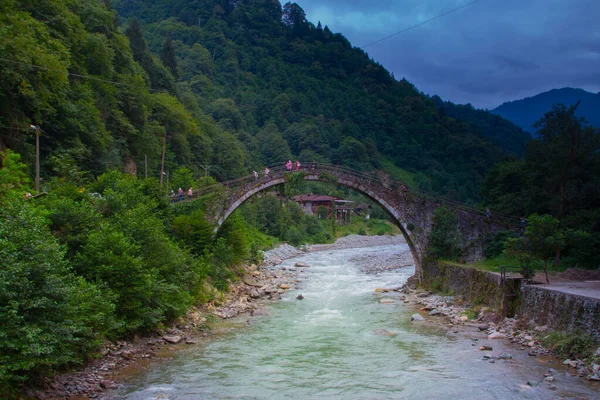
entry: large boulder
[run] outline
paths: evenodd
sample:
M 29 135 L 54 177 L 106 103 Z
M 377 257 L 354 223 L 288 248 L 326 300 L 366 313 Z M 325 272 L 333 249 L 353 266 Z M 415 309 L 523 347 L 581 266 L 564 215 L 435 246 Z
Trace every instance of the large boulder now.
M 183 338 L 182 337 L 177 335 L 172 335 L 174 336 L 163 336 L 162 339 L 166 342 L 172 344 L 177 344 L 181 342 Z
M 295 265 L 296 268 L 307 268 L 311 266 L 306 263 L 302 262 L 296 262 Z

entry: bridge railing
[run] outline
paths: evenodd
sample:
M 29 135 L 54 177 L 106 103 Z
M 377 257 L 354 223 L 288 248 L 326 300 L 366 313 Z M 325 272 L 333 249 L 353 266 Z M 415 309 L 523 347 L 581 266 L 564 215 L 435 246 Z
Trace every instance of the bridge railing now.
M 481 208 L 427 191 L 421 189 L 411 188 L 406 184 L 392 178 L 384 180 L 381 179 L 381 172 L 374 171 L 367 173 L 343 166 L 321 163 L 301 163 L 302 167 L 298 170 L 294 168 L 289 172 L 284 165 L 269 168 L 269 174 L 265 178 L 264 171 L 260 172 L 257 179 L 253 174 L 203 187 L 193 191 L 193 199 L 200 197 L 212 192 L 223 189 L 232 190 L 254 183 L 259 184 L 263 182 L 289 174 L 298 172 L 320 174 L 324 172 L 337 177 L 344 175 L 354 180 L 359 179 L 366 181 L 371 185 L 377 184 L 382 186 L 389 190 L 394 190 L 404 191 L 413 196 L 445 204 L 453 208 L 485 216 L 486 212 Z M 519 219 L 512 216 L 496 213 L 492 213 L 488 218 L 495 221 L 502 222 L 517 223 Z

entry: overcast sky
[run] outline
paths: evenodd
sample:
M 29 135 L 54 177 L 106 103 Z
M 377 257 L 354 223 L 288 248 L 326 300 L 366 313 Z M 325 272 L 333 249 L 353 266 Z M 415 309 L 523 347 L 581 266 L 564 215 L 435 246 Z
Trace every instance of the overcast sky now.
M 365 48 L 371 57 L 382 64 L 399 79 L 405 77 L 421 91 L 457 103 L 470 103 L 479 108 L 492 109 L 504 102 L 534 95 L 554 88 L 569 87 L 581 88 L 596 93 L 600 91 L 600 0 L 481 0 L 469 6 L 396 36 Z M 308 19 L 316 25 L 318 21 L 348 38 L 353 46 L 362 47 L 382 38 L 471 2 L 474 0 L 294 0 L 305 10 Z

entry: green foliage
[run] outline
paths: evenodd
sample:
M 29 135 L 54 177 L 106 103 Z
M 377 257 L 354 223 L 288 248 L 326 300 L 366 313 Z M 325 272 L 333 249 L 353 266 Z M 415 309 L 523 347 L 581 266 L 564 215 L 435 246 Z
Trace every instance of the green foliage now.
M 504 248 L 503 253 L 508 260 L 514 260 L 518 261 L 521 269 L 521 274 L 525 280 L 531 280 L 535 275 L 535 269 L 534 258 L 531 253 L 527 248 L 525 241 L 523 239 L 515 237 L 510 237 L 504 241 Z
M 565 246 L 564 232 L 560 229 L 558 220 L 549 215 L 543 215 L 539 216 L 535 214 L 529 217 L 527 226 L 524 237 L 525 248 L 532 256 L 541 260 L 544 262 L 544 270 L 546 274 L 546 279 L 548 282 L 547 271 L 547 266 L 550 260 L 556 256 Z
M 541 341 L 546 348 L 558 354 L 561 358 L 565 358 L 591 360 L 597 347 L 597 343 L 589 333 L 579 330 L 576 331 L 567 333 L 558 331 L 553 331 L 546 335 L 541 337 Z
M 493 258 L 501 255 L 504 250 L 505 243 L 508 239 L 518 237 L 517 233 L 511 230 L 499 230 L 489 237 L 486 240 L 484 251 L 485 258 Z
M 172 227 L 173 231 L 185 244 L 193 253 L 200 256 L 204 254 L 204 252 L 209 250 L 213 243 L 213 227 L 206 219 L 205 213 L 202 209 L 189 214 L 183 214 L 174 218 Z
M 452 261 L 458 261 L 462 254 L 462 239 L 456 215 L 449 209 L 445 205 L 435 210 L 433 216 L 433 228 L 429 235 L 428 255 L 438 259 L 446 259 Z
M 82 362 L 88 353 L 96 349 L 101 342 L 104 334 L 113 328 L 113 308 L 110 297 L 105 296 L 96 286 L 72 274 L 61 247 L 51 234 L 42 212 L 17 198 L 2 201 L 0 209 L 0 259 L 0 338 L 0 387 L 7 389 L 15 385 L 51 372 L 57 367 Z
M 0 196 L 4 196 L 11 191 L 16 191 L 23 192 L 27 189 L 30 182 L 27 171 L 29 167 L 21 162 L 21 158 L 19 154 L 15 153 L 9 149 L 8 149 L 0 153 L 1 168 L 0 169 Z
M 538 130 L 536 138 L 526 145 L 525 160 L 509 159 L 491 169 L 483 184 L 481 193 L 487 204 L 500 213 L 509 213 L 515 215 L 526 215 L 531 213 L 548 214 L 561 222 L 551 222 L 548 217 L 535 217 L 535 227 L 529 230 L 528 251 L 536 253 L 534 258 L 550 260 L 552 252 L 558 262 L 561 251 L 567 246 L 566 253 L 570 264 L 585 268 L 592 268 L 600 266 L 600 259 L 589 252 L 590 246 L 597 244 L 598 236 L 591 228 L 600 218 L 600 190 L 596 183 L 600 178 L 600 133 L 592 127 L 586 125 L 584 120 L 575 115 L 578 105 L 568 107 L 558 104 L 534 125 Z M 566 228 L 571 229 L 572 233 L 562 233 L 550 234 Z M 534 237 L 546 238 L 538 240 Z

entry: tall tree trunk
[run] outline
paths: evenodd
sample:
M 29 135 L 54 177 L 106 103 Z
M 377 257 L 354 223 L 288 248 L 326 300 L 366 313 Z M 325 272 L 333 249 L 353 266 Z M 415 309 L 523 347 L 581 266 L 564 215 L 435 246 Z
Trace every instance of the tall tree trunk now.
M 554 266 L 557 267 L 558 267 L 559 264 L 561 259 L 561 251 L 562 250 L 558 249 L 555 254 Z

